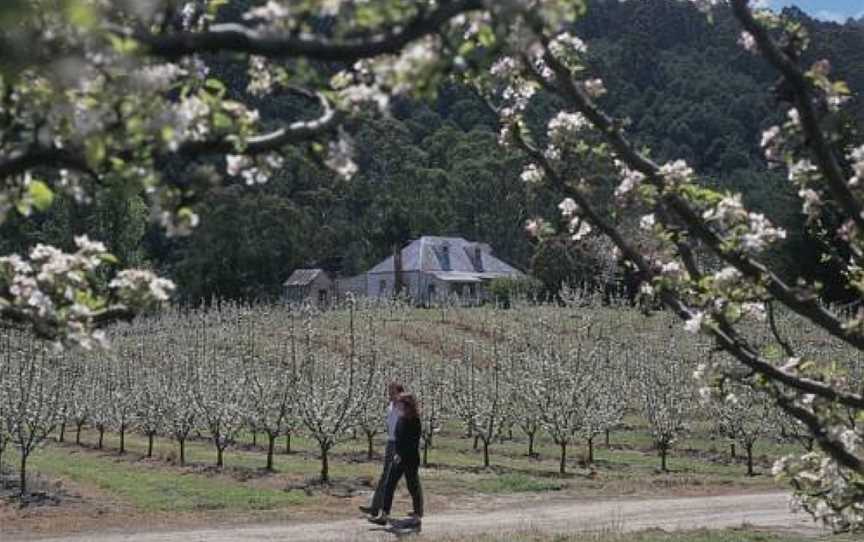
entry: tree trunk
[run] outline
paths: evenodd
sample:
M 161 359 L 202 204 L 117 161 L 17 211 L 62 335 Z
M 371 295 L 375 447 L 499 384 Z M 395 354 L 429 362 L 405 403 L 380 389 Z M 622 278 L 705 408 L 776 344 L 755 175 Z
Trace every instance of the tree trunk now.
M 102 448 L 103 450 L 103 445 L 104 433 L 105 429 L 103 425 L 99 425 L 98 427 L 99 435 L 97 448 L 101 450 Z
M 80 445 L 81 443 L 81 434 L 84 423 L 85 422 L 79 422 L 81 423 L 76 423 L 76 445 Z
M 154 442 L 155 432 L 153 431 L 149 431 L 148 434 L 148 445 L 147 458 L 151 458 L 152 456 Z
M 668 472 L 667 465 L 667 447 L 664 445 L 659 448 L 660 453 L 661 457 L 661 469 L 663 473 Z
M 747 454 L 747 476 L 753 476 L 755 475 L 753 467 L 753 443 L 749 443 L 745 445 L 745 449 Z
M 125 454 L 125 429 L 126 429 L 125 425 L 121 425 L 120 430 L 120 443 L 119 454 L 121 455 Z
M 474 450 L 477 450 L 479 445 L 479 436 L 474 436 L 473 447 Z
M 58 442 L 62 443 L 65 442 L 65 435 L 66 423 L 65 421 L 60 424 L 59 431 Z
M 328 452 L 328 448 L 324 446 L 320 446 L 321 454 L 321 482 L 325 484 L 329 483 L 329 471 Z
M 610 446 L 610 431 L 611 430 L 607 429 L 605 431 L 605 447 L 608 449 Z
M 257 431 L 252 430 L 252 445 L 253 447 L 257 447 Z
M 184 466 L 185 464 L 185 438 L 180 438 L 182 439 L 178 439 L 180 451 L 179 462 L 180 466 Z
M 587 464 L 593 464 L 594 458 L 593 435 L 587 439 Z
M 483 444 L 484 464 L 484 468 L 488 468 L 490 466 L 489 455 L 489 444 L 488 440 L 484 439 L 483 440 Z
M 730 442 L 730 453 L 731 459 L 735 460 L 737 456 L 736 453 L 736 446 L 734 442 Z
M 560 457 L 559 473 L 563 475 L 566 473 L 566 454 L 567 442 L 561 442 L 560 445 L 561 452 Z
M 286 455 L 290 454 L 292 453 L 291 446 L 291 432 L 287 432 L 285 436 L 285 451 Z
M 367 433 L 367 441 L 368 445 L 367 454 L 367 458 L 368 460 L 372 460 L 374 455 L 373 450 L 373 435 Z
M 533 432 L 528 434 L 529 443 L 528 450 L 528 456 L 533 458 L 534 454 L 534 445 L 535 435 Z
M 27 459 L 29 454 L 27 453 L 21 453 L 20 464 L 19 478 L 20 488 L 20 496 L 25 496 L 27 491 L 26 478 Z
M 277 435 L 274 433 L 267 433 L 268 439 L 268 444 L 267 461 L 266 470 L 273 471 L 273 459 Z
M 218 444 L 216 446 L 217 452 L 217 456 L 216 467 L 221 469 L 224 465 L 223 458 L 223 452 L 224 448 Z
M 424 468 L 429 466 L 428 465 L 428 452 L 430 445 L 430 440 L 426 439 L 424 439 L 423 448 L 423 464 Z

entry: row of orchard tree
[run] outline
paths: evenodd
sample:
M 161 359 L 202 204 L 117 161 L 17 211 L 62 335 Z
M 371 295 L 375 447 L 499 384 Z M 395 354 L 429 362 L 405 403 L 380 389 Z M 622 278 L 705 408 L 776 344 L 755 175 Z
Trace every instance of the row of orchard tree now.
M 0 463 L 7 446 L 17 449 L 21 492 L 26 492 L 27 461 L 34 450 L 54 432 L 61 441 L 72 431 L 77 444 L 85 427 L 98 431 L 98 449 L 107 431 L 119 435 L 119 453 L 126 453 L 126 436 L 131 430 L 147 437 L 149 458 L 156 437 L 175 441 L 180 465 L 186 462 L 185 446 L 190 439 L 207 438 L 214 446 L 217 467 L 223 466 L 223 453 L 244 431 L 266 440 L 266 469 L 273 469 L 278 438 L 290 452 L 292 435 L 301 434 L 318 443 L 322 481 L 328 481 L 330 452 L 344 439 L 361 434 L 367 439 L 370 459 L 376 437 L 382 432 L 386 382 L 398 380 L 419 397 L 422 408 L 422 452 L 424 464 L 444 423 L 458 424 L 483 452 L 483 466 L 490 466 L 490 451 L 498 440 L 520 433 L 527 439 L 527 454 L 533 455 L 537 437 L 545 434 L 560 450 L 560 473 L 565 473 L 569 449 L 584 442 L 587 462 L 593 461 L 594 439 L 621 426 L 625 414 L 633 413 L 644 418 L 665 472 L 667 453 L 693 422 L 711 420 L 717 431 L 746 450 L 751 475 L 754 443 L 767 433 L 801 434 L 801 430 L 749 388 L 728 383 L 725 401 L 701 402 L 692 376 L 700 359 L 712 353 L 692 337 L 668 330 L 666 335 L 623 325 L 634 312 L 623 308 L 605 309 L 580 300 L 578 314 L 566 306 L 537 306 L 516 311 L 491 308 L 442 308 L 440 314 L 391 303 L 361 305 L 353 302 L 323 313 L 297 307 L 223 305 L 218 308 L 169 312 L 113 330 L 110 349 L 53 351 L 24 333 L 7 328 L 0 338 Z M 431 339 L 425 342 L 413 340 L 405 328 L 413 320 Z

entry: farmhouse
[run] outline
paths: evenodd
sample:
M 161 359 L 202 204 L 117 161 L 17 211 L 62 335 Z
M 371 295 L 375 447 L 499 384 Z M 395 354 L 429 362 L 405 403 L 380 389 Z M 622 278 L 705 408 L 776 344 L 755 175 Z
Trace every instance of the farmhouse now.
M 397 289 L 417 303 L 424 303 L 448 296 L 457 296 L 468 299 L 481 300 L 488 296 L 485 286 L 492 280 L 498 278 L 526 278 L 523 273 L 494 256 L 488 244 L 469 241 L 459 237 L 446 237 L 424 236 L 411 242 L 366 272 L 355 277 L 339 281 L 339 290 L 372 297 L 393 296 Z
M 336 295 L 336 284 L 323 269 L 296 269 L 283 284 L 285 301 L 296 303 L 309 303 L 319 306 L 326 306 Z

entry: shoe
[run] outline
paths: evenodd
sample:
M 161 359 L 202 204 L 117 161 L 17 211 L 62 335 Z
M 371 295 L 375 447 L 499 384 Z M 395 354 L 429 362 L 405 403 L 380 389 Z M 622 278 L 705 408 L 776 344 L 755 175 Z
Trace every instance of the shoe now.
M 389 518 L 387 514 L 382 514 L 377 516 L 369 516 L 366 518 L 368 522 L 378 525 L 385 526 L 388 524 Z
M 367 514 L 373 516 L 377 516 L 378 514 L 378 510 L 370 506 L 359 506 L 358 508 L 362 513 Z

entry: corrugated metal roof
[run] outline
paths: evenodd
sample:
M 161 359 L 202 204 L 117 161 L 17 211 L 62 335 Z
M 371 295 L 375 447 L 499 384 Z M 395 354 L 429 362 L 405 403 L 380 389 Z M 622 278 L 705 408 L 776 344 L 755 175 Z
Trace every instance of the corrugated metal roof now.
M 494 256 L 488 244 L 468 241 L 460 237 L 445 237 L 425 236 L 412 242 L 402 249 L 402 271 L 445 272 L 457 272 L 490 275 L 491 278 L 503 276 L 522 277 L 523 273 Z M 368 273 L 394 273 L 393 257 L 391 256 L 368 271 Z M 480 262 L 476 261 L 477 248 L 480 250 Z
M 307 286 L 317 278 L 319 274 L 323 273 L 323 269 L 299 269 L 295 270 L 283 284 L 283 286 Z

